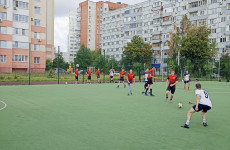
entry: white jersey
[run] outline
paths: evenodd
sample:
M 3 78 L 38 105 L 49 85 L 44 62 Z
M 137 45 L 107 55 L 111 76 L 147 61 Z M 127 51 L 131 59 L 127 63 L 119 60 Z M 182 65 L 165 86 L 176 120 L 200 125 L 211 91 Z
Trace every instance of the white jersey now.
M 185 81 L 189 81 L 190 79 L 190 74 L 186 74 L 185 72 L 184 77 L 185 77 Z
M 144 77 L 144 81 L 148 81 L 148 72 L 145 72 Z
M 200 96 L 200 100 L 199 104 L 207 105 L 208 106 L 212 107 L 212 105 L 211 101 L 207 92 L 201 89 L 197 89 L 195 92 L 195 95 L 199 95 Z
M 110 71 L 110 76 L 114 76 L 114 72 L 112 71 Z

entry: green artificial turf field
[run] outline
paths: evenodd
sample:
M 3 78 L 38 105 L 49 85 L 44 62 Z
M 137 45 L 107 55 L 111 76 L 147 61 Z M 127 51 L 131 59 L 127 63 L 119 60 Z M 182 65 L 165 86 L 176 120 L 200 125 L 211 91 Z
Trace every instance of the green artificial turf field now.
M 154 83 L 154 90 L 155 97 L 147 97 L 141 94 L 143 87 L 143 83 L 138 83 L 133 86 L 133 96 L 127 96 L 128 88 L 116 88 L 116 84 L 67 85 L 18 86 L 4 86 L 0 87 L 0 100 L 6 103 L 7 107 L 0 111 L 0 149 L 3 150 L 226 150 L 230 149 L 230 121 L 229 117 L 230 107 L 230 84 L 217 82 L 201 82 L 204 89 L 208 92 L 213 104 L 213 108 L 207 113 L 207 122 L 209 126 L 205 128 L 202 125 L 201 113 L 197 113 L 193 115 L 190 125 L 190 129 L 186 129 L 179 127 L 186 122 L 186 113 L 191 106 L 186 103 L 190 100 L 195 101 L 194 90 L 195 81 L 191 86 L 191 91 L 185 91 L 181 82 L 178 84 L 173 103 L 164 102 L 165 94 L 165 83 Z M 179 109 L 176 104 L 183 102 L 183 108 Z M 5 106 L 1 101 L 0 109 Z

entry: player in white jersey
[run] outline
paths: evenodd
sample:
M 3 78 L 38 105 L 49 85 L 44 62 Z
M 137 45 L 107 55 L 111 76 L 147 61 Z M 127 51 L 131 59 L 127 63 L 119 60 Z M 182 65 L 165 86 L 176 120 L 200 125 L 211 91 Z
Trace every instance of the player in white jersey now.
M 144 74 L 144 80 L 145 84 L 144 85 L 144 92 L 143 90 L 142 94 L 145 94 L 146 89 L 148 86 L 148 75 L 149 69 L 146 69 L 145 73 Z
M 110 83 L 113 82 L 114 82 L 114 69 L 111 69 L 110 72 Z
M 186 70 L 186 73 L 184 75 L 184 90 L 186 90 L 186 84 L 188 84 L 188 90 L 190 90 L 190 73 L 189 75 L 188 70 Z
M 201 89 L 201 84 L 197 83 L 196 85 L 196 89 L 195 93 L 196 97 L 196 102 L 189 102 L 189 104 L 196 104 L 188 111 L 187 116 L 187 120 L 185 125 L 181 126 L 181 127 L 185 128 L 189 128 L 189 125 L 192 114 L 196 112 L 202 111 L 203 125 L 204 127 L 208 126 L 206 122 L 206 115 L 207 111 L 211 109 L 212 108 L 212 104 L 208 94 L 207 92 Z

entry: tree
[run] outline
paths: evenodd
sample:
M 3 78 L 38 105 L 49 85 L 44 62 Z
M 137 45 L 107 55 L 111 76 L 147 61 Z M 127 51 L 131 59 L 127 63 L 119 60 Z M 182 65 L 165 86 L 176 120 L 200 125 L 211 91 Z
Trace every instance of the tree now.
M 220 65 L 221 63 L 220 70 L 221 70 L 220 75 L 229 81 L 230 79 L 230 58 L 229 54 L 224 54 L 226 55 L 222 55 Z
M 67 70 L 69 68 L 69 64 L 66 62 L 64 60 L 63 56 L 59 54 L 59 68 L 61 68 Z M 58 57 L 56 57 L 53 61 L 53 68 L 57 68 L 58 66 Z
M 88 67 L 92 65 L 92 54 L 89 48 L 86 48 L 83 44 L 83 47 L 82 45 L 77 53 L 75 58 L 74 59 L 74 64 L 78 64 L 80 65 L 79 68 L 82 69 L 86 70 L 87 68 Z M 84 69 L 83 67 L 84 64 Z
M 51 70 L 53 66 L 53 62 L 49 60 L 46 60 L 46 71 Z
M 143 39 L 142 38 L 138 36 L 134 36 L 131 41 L 126 44 L 128 45 L 124 47 L 125 49 L 123 53 L 124 53 L 124 59 L 126 60 L 122 60 L 127 64 L 125 65 L 133 65 L 135 63 L 141 63 L 143 67 L 144 62 L 146 64 L 151 64 L 152 56 L 153 52 L 152 47 L 149 43 L 144 43 Z

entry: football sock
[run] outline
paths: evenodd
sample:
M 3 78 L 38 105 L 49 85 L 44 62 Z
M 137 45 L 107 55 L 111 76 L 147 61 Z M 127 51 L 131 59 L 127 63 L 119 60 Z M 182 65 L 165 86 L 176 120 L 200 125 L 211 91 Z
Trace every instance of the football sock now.
M 206 123 L 206 119 L 203 119 L 203 123 Z
M 150 94 L 152 94 L 152 89 L 150 89 Z
M 146 88 L 146 94 L 148 92 L 148 88 Z
M 190 121 L 188 119 L 186 122 L 186 125 L 189 125 Z

